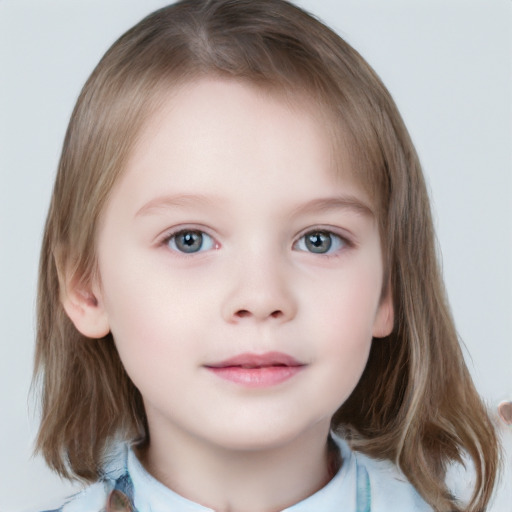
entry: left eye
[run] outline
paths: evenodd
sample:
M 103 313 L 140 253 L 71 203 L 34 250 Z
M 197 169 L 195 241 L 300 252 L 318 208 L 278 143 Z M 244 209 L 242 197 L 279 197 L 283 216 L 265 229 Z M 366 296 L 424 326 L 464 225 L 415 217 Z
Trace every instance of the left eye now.
M 211 236 L 199 230 L 183 230 L 173 234 L 167 240 L 167 245 L 174 250 L 182 253 L 191 254 L 212 249 L 215 244 Z
M 295 244 L 294 248 L 303 251 L 319 254 L 326 254 L 334 252 L 344 247 L 348 243 L 343 238 L 329 231 L 317 230 L 306 233 Z

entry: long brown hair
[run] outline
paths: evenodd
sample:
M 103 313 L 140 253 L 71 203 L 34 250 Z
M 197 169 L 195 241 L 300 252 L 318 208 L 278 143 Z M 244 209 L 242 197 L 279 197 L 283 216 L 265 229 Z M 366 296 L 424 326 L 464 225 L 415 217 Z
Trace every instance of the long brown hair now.
M 124 370 L 110 334 L 98 341 L 81 336 L 65 313 L 60 301 L 63 274 L 72 275 L 76 282 L 88 283 L 96 272 L 95 233 L 103 209 L 143 125 L 173 87 L 201 76 L 214 74 L 245 81 L 291 95 L 304 92 L 326 110 L 349 147 L 356 175 L 372 196 L 377 209 L 387 275 L 394 298 L 395 327 L 387 339 L 374 340 L 367 367 L 354 392 L 333 417 L 332 428 L 342 430 L 354 448 L 372 456 L 394 461 L 429 504 L 439 511 L 462 511 L 462 506 L 450 494 L 444 482 L 447 466 L 467 453 L 477 471 L 474 493 L 467 510 L 484 511 L 495 484 L 499 459 L 498 443 L 491 421 L 475 389 L 463 359 L 440 274 L 428 196 L 416 152 L 394 102 L 376 74 L 353 48 L 319 21 L 284 0 L 186 0 L 154 12 L 122 36 L 103 57 L 82 90 L 67 131 L 45 231 L 40 264 L 35 382 L 41 383 L 42 420 L 36 447 L 45 457 L 49 465 L 62 476 L 92 481 L 99 478 L 103 456 L 114 439 L 143 440 L 149 436 L 142 398 Z

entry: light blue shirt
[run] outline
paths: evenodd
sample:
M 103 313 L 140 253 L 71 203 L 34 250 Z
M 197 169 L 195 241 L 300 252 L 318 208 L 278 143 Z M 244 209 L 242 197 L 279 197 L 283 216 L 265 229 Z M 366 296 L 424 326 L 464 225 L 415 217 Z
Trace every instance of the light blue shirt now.
M 343 462 L 341 468 L 329 483 L 317 492 L 300 502 L 282 511 L 286 512 L 433 512 L 432 508 L 426 504 L 409 482 L 391 462 L 375 460 L 358 452 L 352 451 L 343 439 L 333 436 L 339 448 Z M 100 482 L 92 485 L 74 496 L 57 510 L 61 512 L 100 512 L 104 511 L 151 512 L 214 512 L 213 510 L 186 499 L 165 486 L 148 473 L 130 448 L 121 445 L 105 468 L 105 475 Z M 108 505 L 110 499 L 112 504 Z

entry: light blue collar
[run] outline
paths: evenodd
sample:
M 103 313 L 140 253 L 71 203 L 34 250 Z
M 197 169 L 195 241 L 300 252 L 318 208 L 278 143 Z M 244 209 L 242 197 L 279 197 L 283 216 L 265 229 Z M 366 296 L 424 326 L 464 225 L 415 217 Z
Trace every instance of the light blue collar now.
M 342 460 L 342 467 L 326 486 L 302 501 L 283 510 L 283 512 L 309 512 L 313 511 L 332 512 L 338 512 L 342 510 L 348 512 L 371 512 L 370 486 L 368 474 L 365 467 L 359 464 L 356 458 L 345 441 L 337 436 L 333 436 L 335 442 L 339 448 Z M 135 508 L 140 511 L 163 512 L 214 512 L 213 510 L 193 502 L 183 497 L 166 487 L 149 474 L 141 464 L 131 448 L 127 456 L 127 469 L 132 481 L 135 500 Z

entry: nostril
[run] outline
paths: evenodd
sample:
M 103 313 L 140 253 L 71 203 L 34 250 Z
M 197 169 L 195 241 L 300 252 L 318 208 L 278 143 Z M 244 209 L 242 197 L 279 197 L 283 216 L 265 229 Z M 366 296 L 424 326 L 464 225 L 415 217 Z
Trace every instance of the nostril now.
M 244 318 L 253 316 L 253 312 L 252 314 L 251 311 L 244 309 L 240 309 L 242 310 L 238 310 L 235 314 L 236 317 L 240 318 Z M 279 318 L 283 316 L 283 312 L 280 310 L 274 310 L 267 316 L 274 318 Z

